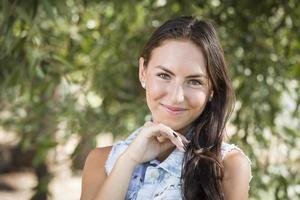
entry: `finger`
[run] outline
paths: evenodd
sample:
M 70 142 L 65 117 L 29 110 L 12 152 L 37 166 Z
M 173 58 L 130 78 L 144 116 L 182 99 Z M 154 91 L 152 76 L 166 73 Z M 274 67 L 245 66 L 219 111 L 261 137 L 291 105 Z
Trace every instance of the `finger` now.
M 184 143 L 189 143 L 191 142 L 187 139 L 186 138 L 184 135 L 178 134 L 178 135 L 182 140 Z
M 177 133 L 174 134 L 178 137 L 176 137 L 175 137 L 173 132 L 174 132 L 171 128 L 163 124 L 159 123 L 160 124 L 150 122 L 146 122 L 145 125 L 148 129 L 145 135 L 147 138 L 156 137 L 156 139 L 160 142 L 166 141 L 162 138 L 167 138 L 179 148 L 179 149 L 184 151 L 183 149 L 184 145 L 181 138 L 177 136 L 181 134 Z
M 186 148 L 185 150 L 186 147 L 185 146 L 186 143 L 182 140 L 182 137 L 185 137 L 180 134 L 175 132 L 173 132 L 173 136 L 178 139 L 181 145 L 179 149 L 180 150 L 183 152 L 185 152 Z
M 163 152 L 174 146 L 174 143 L 173 143 L 169 140 L 161 144 L 161 151 Z M 181 152 L 185 152 L 186 151 L 184 147 L 179 147 L 175 145 Z
M 172 146 L 176 145 L 176 146 L 179 150 L 184 151 L 185 146 L 180 146 L 182 145 L 179 146 L 175 144 L 175 143 L 171 141 L 169 137 L 163 136 L 158 136 L 156 139 L 162 144 L 166 143 L 170 143 Z
M 172 133 L 175 138 L 184 146 L 183 141 L 181 137 L 181 134 L 174 131 Z
M 155 124 L 151 121 L 146 121 L 143 126 L 145 127 L 149 127 L 154 125 Z
M 170 132 L 169 130 L 163 127 L 156 125 L 158 126 L 153 126 L 148 128 L 151 129 L 147 131 L 146 136 L 148 138 L 156 137 L 157 141 L 161 143 L 167 142 L 166 139 L 178 147 L 176 148 L 183 148 L 183 147 L 182 143 L 181 145 L 178 139 L 174 138 L 174 137 Z
M 181 137 L 178 136 L 181 134 L 177 133 L 169 127 L 163 124 L 158 124 L 158 127 L 163 131 L 162 134 L 166 134 L 167 137 L 179 148 L 183 148 L 184 146 L 184 145 L 182 141 Z
M 163 152 L 176 145 L 173 144 L 175 143 L 173 143 L 169 140 L 166 141 L 160 144 L 162 145 L 159 147 L 161 147 L 161 151 Z

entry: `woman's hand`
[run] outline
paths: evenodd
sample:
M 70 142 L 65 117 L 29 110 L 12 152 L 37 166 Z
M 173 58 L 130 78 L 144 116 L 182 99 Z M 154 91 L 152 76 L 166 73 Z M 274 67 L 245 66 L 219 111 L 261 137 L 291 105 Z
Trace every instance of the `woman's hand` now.
M 151 160 L 157 157 L 162 153 L 175 145 L 178 149 L 184 152 L 184 143 L 188 143 L 188 140 L 182 135 L 176 132 L 169 127 L 163 124 L 158 124 L 151 122 L 146 122 L 140 132 L 124 153 L 124 155 L 133 161 L 137 164 L 143 163 Z

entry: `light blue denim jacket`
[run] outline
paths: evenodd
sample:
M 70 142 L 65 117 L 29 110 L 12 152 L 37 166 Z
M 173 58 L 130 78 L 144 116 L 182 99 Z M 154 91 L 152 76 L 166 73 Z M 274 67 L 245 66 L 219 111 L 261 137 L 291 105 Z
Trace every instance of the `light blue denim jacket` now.
M 163 162 L 161 162 L 155 159 L 150 161 L 139 165 L 135 168 L 131 178 L 125 200 L 182 200 L 181 192 L 180 175 L 181 177 L 182 164 L 184 153 L 180 151 L 176 148 Z M 137 135 L 141 129 L 139 128 L 129 136 L 126 140 L 117 142 L 113 146 L 106 162 L 105 167 L 107 175 L 109 175 L 118 157 L 122 154 Z M 226 154 L 234 149 L 236 149 L 242 152 L 237 146 L 231 144 L 223 143 L 221 148 L 222 160 Z M 188 136 L 192 134 L 191 130 L 187 135 Z

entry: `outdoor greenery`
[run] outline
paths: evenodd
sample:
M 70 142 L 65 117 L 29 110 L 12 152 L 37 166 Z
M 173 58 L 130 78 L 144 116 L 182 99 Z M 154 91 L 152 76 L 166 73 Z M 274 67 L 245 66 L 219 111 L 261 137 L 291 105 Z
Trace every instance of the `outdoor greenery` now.
M 192 15 L 213 20 L 216 26 L 224 49 L 237 97 L 236 107 L 231 120 L 230 132 L 235 133 L 229 141 L 240 146 L 252 160 L 252 170 L 253 176 L 250 189 L 251 199 L 275 200 L 292 199 L 300 199 L 300 116 L 299 112 L 300 98 L 300 0 L 229 0 L 225 1 L 213 0 L 186 1 L 182 0 L 113 0 L 109 1 L 81 0 L 1 0 L 0 8 L 0 127 L 18 134 L 19 140 L 14 147 L 14 156 L 11 165 L 7 165 L 5 169 L 25 165 L 32 167 L 39 181 L 33 199 L 47 199 L 49 182 L 52 176 L 48 166 L 47 154 L 59 144 L 64 144 L 74 133 L 82 139 L 73 153 L 74 168 L 81 168 L 85 157 L 90 149 L 95 147 L 95 135 L 111 131 L 114 135 L 127 135 L 133 130 L 144 123 L 145 117 L 149 114 L 144 99 L 144 92 L 138 81 L 138 59 L 141 49 L 153 30 L 167 19 L 180 15 Z

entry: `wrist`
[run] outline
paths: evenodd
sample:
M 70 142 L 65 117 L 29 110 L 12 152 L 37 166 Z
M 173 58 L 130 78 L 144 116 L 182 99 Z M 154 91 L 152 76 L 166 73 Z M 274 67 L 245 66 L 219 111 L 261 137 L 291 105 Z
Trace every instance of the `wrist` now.
M 127 149 L 122 155 L 121 153 L 120 159 L 121 161 L 126 163 L 127 165 L 135 167 L 136 166 L 140 164 L 139 160 Z

